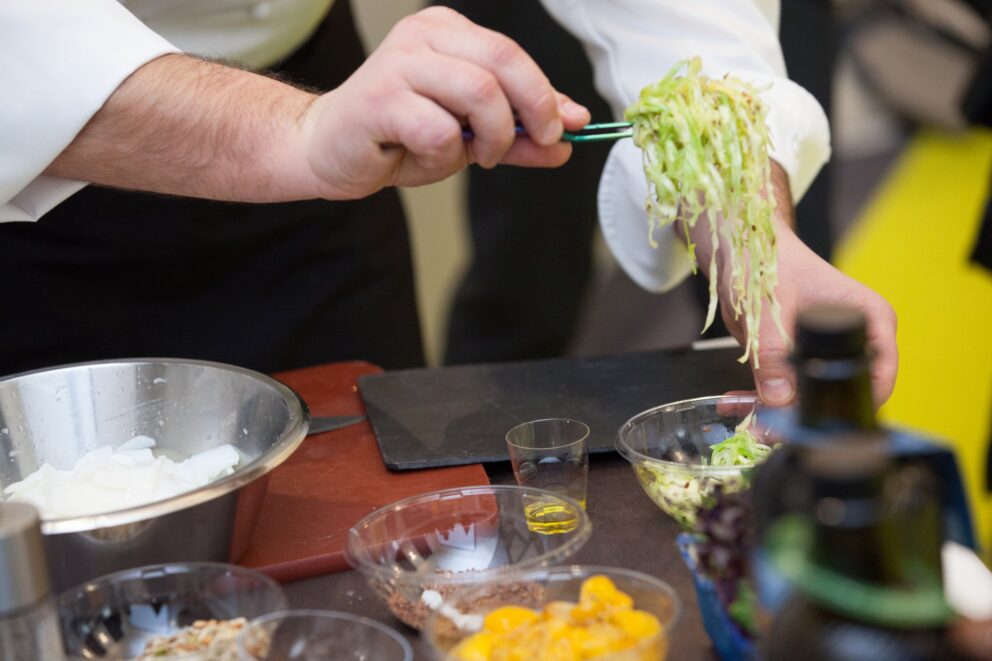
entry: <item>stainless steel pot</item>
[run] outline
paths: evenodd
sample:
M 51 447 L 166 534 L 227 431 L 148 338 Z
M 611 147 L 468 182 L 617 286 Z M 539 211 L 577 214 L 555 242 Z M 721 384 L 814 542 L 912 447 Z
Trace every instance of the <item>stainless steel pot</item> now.
M 43 520 L 42 527 L 52 578 L 56 591 L 116 570 L 155 563 L 186 561 L 235 561 L 244 553 L 266 492 L 269 472 L 293 452 L 306 435 L 310 415 L 304 403 L 291 389 L 265 375 L 233 366 L 203 361 L 168 359 L 134 359 L 78 364 L 19 374 L 0 379 L 0 488 L 22 479 L 46 462 L 58 469 L 69 469 L 80 456 L 103 445 L 115 446 L 140 434 L 155 438 L 159 449 L 170 455 L 186 456 L 226 443 L 234 445 L 242 457 L 233 474 L 195 490 L 161 501 L 99 515 Z

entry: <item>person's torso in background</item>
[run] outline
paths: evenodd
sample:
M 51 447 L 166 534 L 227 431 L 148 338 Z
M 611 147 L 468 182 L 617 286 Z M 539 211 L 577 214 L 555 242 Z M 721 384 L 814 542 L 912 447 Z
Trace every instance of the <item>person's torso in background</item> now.
M 282 60 L 299 46 L 312 34 L 331 6 L 333 0 L 118 0 L 131 12 L 151 29 L 185 52 L 209 58 L 227 60 L 248 68 L 257 69 L 268 67 Z

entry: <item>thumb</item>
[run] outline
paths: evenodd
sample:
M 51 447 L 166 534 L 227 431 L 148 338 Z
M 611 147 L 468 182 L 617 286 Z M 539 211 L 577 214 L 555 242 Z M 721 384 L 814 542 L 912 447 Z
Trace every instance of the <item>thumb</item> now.
M 566 130 L 576 130 L 580 129 L 590 122 L 591 118 L 589 110 L 576 102 L 566 95 L 558 91 L 558 106 L 561 117 Z
M 791 340 L 781 334 L 778 328 L 766 313 L 762 322 L 759 334 L 759 349 L 756 357 L 752 357 L 752 366 L 756 387 L 763 402 L 770 406 L 783 406 L 788 404 L 794 399 L 796 389 L 794 371 L 790 362 L 791 350 Z M 791 328 L 792 321 L 782 314 L 782 324 L 784 328 Z

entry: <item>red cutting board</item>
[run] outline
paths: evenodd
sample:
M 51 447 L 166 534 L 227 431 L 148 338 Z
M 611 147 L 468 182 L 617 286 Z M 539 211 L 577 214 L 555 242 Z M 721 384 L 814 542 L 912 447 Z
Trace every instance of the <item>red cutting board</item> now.
M 392 472 L 386 469 L 370 424 L 366 421 L 346 428 L 307 437 L 293 455 L 271 473 L 267 493 L 246 553 L 239 559 L 239 564 L 259 569 L 279 581 L 286 582 L 347 569 L 344 550 L 348 529 L 367 513 L 399 499 L 443 488 L 488 484 L 488 479 L 481 464 L 417 471 Z M 366 362 L 346 362 L 279 373 L 273 376 L 295 390 L 307 403 L 313 416 L 364 414 L 365 410 L 358 392 L 357 379 L 360 375 L 382 372 L 381 368 Z

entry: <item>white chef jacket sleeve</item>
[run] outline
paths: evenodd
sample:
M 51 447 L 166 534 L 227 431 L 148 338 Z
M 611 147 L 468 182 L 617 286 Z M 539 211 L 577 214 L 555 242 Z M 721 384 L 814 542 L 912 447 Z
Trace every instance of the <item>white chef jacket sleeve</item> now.
M 0 89 L 4 90 L 0 119 L 0 221 L 36 220 L 86 184 L 42 175 L 43 171 L 61 153 L 122 82 L 137 68 L 161 55 L 179 50 L 142 24 L 115 0 L 11 0 L 0 2 Z
M 825 113 L 813 97 L 802 88 L 788 80 L 778 38 L 779 0 L 542 0 L 551 14 L 582 41 L 593 64 L 596 86 L 619 118 L 646 85 L 658 81 L 675 62 L 700 55 L 705 73 L 716 78 L 728 73 L 769 89 L 761 94 L 769 107 L 768 122 L 772 145 L 771 155 L 788 173 L 794 202 L 799 200 L 830 155 L 829 130 Z M 689 272 L 687 253 L 671 227 L 653 233 L 659 247 L 650 247 L 645 204 L 648 189 L 643 176 L 640 151 L 627 139 L 615 144 L 605 165 L 599 188 L 599 216 L 605 239 L 623 269 L 644 289 L 663 292 L 679 283 Z

